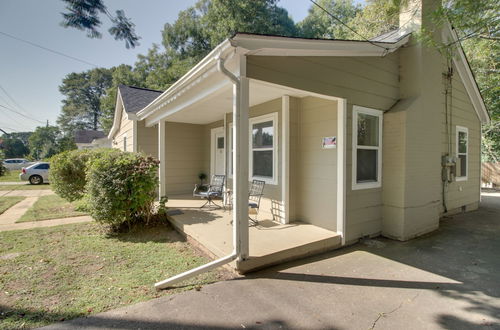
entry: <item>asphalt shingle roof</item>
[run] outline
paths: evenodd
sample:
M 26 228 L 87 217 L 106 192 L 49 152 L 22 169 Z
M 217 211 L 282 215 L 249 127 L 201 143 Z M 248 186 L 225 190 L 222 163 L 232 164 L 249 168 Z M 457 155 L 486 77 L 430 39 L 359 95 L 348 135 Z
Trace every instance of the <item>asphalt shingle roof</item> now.
M 124 85 L 119 85 L 118 87 L 121 95 L 124 107 L 126 112 L 131 113 L 136 113 L 141 110 L 149 104 L 160 95 L 164 92 L 155 90 L 136 87 Z
M 95 139 L 106 137 L 106 135 L 103 131 L 89 130 L 77 130 L 79 131 L 75 131 L 75 143 L 90 143 Z

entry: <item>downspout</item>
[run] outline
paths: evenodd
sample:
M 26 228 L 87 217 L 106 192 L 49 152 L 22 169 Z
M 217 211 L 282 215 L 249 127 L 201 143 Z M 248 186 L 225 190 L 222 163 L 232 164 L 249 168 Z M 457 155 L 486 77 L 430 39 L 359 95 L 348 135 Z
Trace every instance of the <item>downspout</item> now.
M 240 249 L 241 245 L 237 243 L 239 241 L 236 236 L 241 231 L 239 221 L 233 221 L 233 226 L 235 226 L 233 233 L 233 242 L 237 242 L 234 245 L 233 252 L 226 256 L 190 270 L 174 276 L 162 281 L 155 283 L 155 289 L 163 289 L 171 286 L 177 283 L 200 274 L 227 264 L 240 257 Z M 235 99 L 237 105 L 236 112 L 240 112 L 240 94 L 239 90 L 240 80 L 228 70 L 224 67 L 224 60 L 219 55 L 217 58 L 217 70 L 226 76 L 231 80 L 235 87 L 236 92 L 233 96 Z

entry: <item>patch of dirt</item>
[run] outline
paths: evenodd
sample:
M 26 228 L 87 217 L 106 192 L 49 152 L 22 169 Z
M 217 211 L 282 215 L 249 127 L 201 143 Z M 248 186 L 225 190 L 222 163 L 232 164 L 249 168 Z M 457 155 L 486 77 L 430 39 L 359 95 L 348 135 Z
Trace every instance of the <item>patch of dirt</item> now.
M 0 256 L 0 260 L 9 260 L 13 259 L 22 255 L 22 253 L 7 253 L 9 254 L 5 254 Z

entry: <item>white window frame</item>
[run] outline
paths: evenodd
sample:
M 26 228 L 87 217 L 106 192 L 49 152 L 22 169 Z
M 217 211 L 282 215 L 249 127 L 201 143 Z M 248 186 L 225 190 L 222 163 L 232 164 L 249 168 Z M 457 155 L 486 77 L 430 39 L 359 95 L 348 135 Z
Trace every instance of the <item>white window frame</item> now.
M 466 175 L 464 176 L 459 176 L 458 177 L 459 173 L 456 173 L 456 181 L 467 181 L 468 177 L 469 165 L 469 160 L 468 153 L 469 147 L 469 135 L 468 128 L 466 127 L 460 126 L 456 126 L 456 141 L 455 139 L 456 147 L 456 154 L 457 164 L 459 160 L 459 155 L 465 155 L 466 159 Z M 459 133 L 461 132 L 466 134 L 466 152 L 464 153 L 460 153 L 459 150 Z
M 127 138 L 126 134 L 123 138 L 123 151 L 126 152 L 127 150 Z
M 249 180 L 251 181 L 255 179 L 265 181 L 267 184 L 276 185 L 278 184 L 278 137 L 278 112 L 268 114 L 251 118 L 249 120 Z M 253 125 L 264 122 L 269 122 L 267 121 L 272 121 L 273 125 L 273 148 L 257 149 L 262 151 L 269 150 L 273 150 L 273 170 L 272 168 L 273 175 L 271 178 L 258 176 L 253 176 L 253 152 L 252 131 Z
M 353 107 L 352 120 L 352 186 L 352 190 L 379 188 L 382 186 L 382 147 L 383 111 L 378 110 L 354 105 Z M 358 136 L 358 113 L 379 117 L 379 146 L 358 146 L 357 142 Z M 377 181 L 373 182 L 367 182 L 357 183 L 357 149 L 373 150 L 377 150 Z

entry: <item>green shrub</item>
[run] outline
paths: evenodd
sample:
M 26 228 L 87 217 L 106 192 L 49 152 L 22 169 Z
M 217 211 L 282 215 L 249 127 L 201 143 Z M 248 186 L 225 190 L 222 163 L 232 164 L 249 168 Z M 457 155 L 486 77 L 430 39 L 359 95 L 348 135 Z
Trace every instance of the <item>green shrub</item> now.
M 3 150 L 0 150 L 0 176 L 4 176 L 6 174 L 7 170 L 4 166 L 3 163 L 5 156 L 4 158 L 4 154 Z
M 143 221 L 147 223 L 154 214 L 154 203 L 156 199 L 156 190 L 158 183 L 157 171 L 159 162 L 151 157 L 146 157 L 140 154 L 125 152 L 105 152 L 96 157 L 91 157 L 88 164 L 86 191 L 86 201 L 89 213 L 98 223 L 110 225 L 114 230 L 125 224 L 129 225 L 135 221 Z
M 53 156 L 50 160 L 51 166 L 49 175 L 52 188 L 58 195 L 71 202 L 82 199 L 85 194 L 85 187 L 87 182 L 86 177 L 89 161 L 94 158 L 98 158 L 103 154 L 112 152 L 119 153 L 119 150 L 113 149 L 88 149 L 86 150 L 76 150 L 66 151 Z

